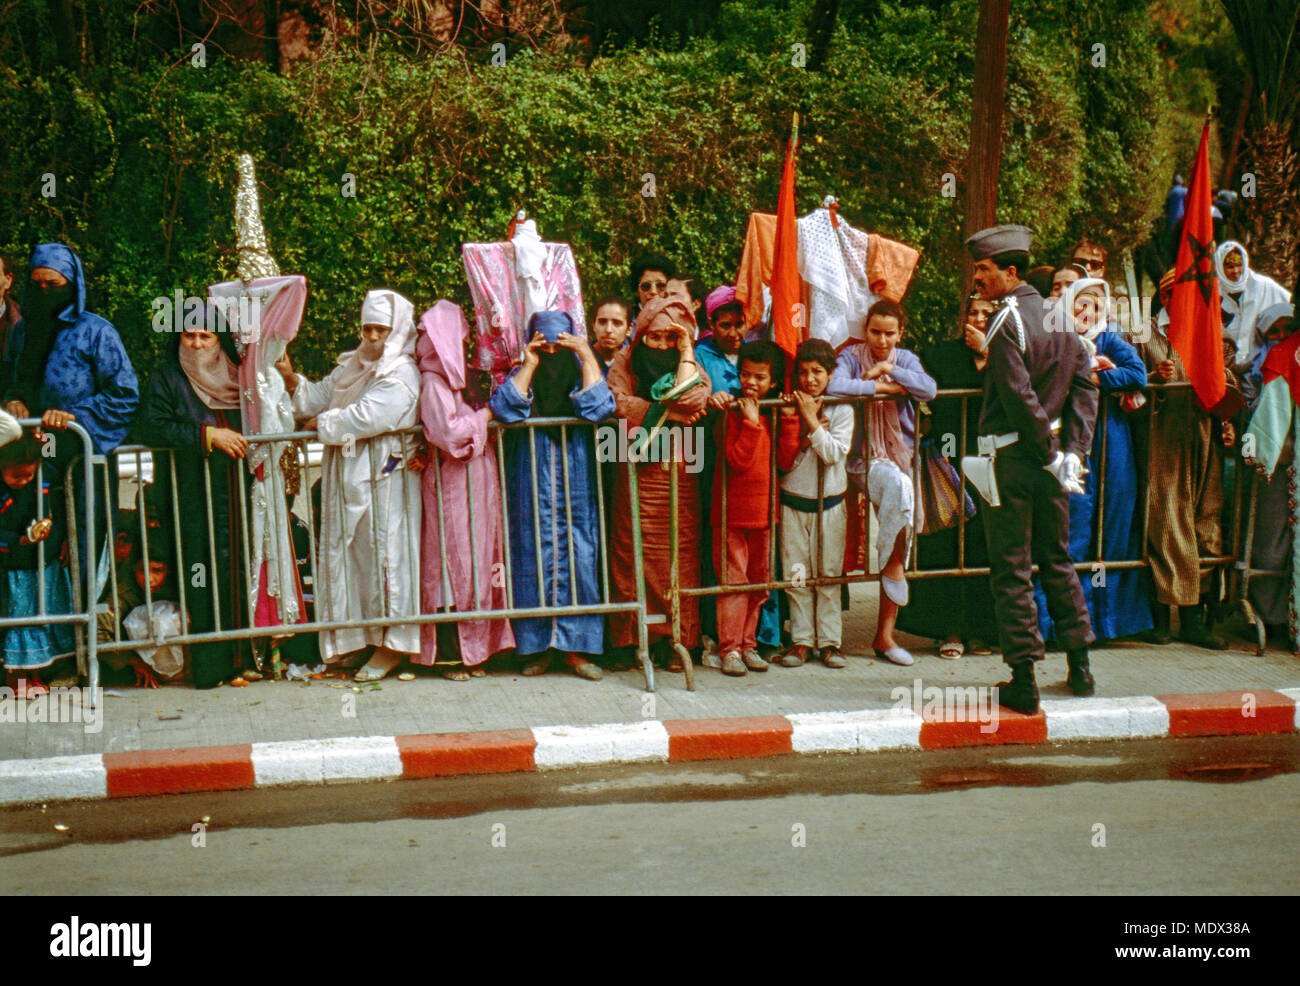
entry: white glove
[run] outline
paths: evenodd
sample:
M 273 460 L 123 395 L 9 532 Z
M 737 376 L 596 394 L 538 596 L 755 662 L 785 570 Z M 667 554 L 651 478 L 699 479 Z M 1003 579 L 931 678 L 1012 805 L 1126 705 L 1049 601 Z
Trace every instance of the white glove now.
M 1058 480 L 1067 494 L 1082 494 L 1086 491 L 1082 480 L 1086 472 L 1081 459 L 1077 453 L 1071 452 L 1064 454 L 1056 472 Z

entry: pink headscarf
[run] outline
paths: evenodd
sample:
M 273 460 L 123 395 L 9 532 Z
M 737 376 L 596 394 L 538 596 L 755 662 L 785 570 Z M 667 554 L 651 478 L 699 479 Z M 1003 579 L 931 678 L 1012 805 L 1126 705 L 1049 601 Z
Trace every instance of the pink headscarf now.
M 733 285 L 721 285 L 708 294 L 705 300 L 706 315 L 711 319 L 714 312 L 719 308 L 736 302 L 736 291 Z
M 680 299 L 663 297 L 653 299 L 641 308 L 636 319 L 634 344 L 651 328 L 664 327 L 676 323 L 693 329 L 696 325 L 694 315 Z
M 421 316 L 419 324 L 420 331 L 417 342 L 417 358 L 421 371 L 439 373 L 453 390 L 463 390 L 467 383 L 464 347 L 464 340 L 469 335 L 470 327 L 460 308 L 451 301 L 442 299 Z

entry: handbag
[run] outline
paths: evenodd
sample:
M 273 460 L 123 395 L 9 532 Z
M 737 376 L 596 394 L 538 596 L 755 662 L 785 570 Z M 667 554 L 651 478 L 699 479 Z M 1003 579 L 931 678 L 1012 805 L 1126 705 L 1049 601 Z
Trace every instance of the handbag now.
M 921 534 L 930 534 L 956 526 L 959 521 L 958 510 L 963 508 L 968 519 L 974 516 L 976 510 L 974 501 L 964 489 L 957 471 L 931 442 L 922 442 L 921 457 L 921 493 L 924 513 Z

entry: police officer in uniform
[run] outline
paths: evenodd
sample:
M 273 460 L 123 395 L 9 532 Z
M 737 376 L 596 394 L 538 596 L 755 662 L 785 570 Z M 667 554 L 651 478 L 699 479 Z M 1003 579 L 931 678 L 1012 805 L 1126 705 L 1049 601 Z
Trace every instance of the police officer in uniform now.
M 980 455 L 966 471 L 985 501 L 985 529 L 991 569 L 990 579 L 1003 657 L 1013 673 L 1010 681 L 999 685 L 999 704 L 1030 715 L 1040 708 L 1032 662 L 1044 659 L 1045 649 L 1038 628 L 1030 565 L 1037 564 L 1058 641 L 1067 649 L 1069 691 L 1078 696 L 1093 695 L 1095 684 L 1088 665 L 1088 647 L 1095 639 L 1078 578 L 1068 553 L 1068 492 L 1083 493 L 1082 479 L 1098 413 L 1098 389 L 1090 380 L 1090 361 L 1074 330 L 1044 322 L 1045 300 L 1020 277 L 1028 269 L 1031 231 L 1024 226 L 1004 225 L 983 229 L 965 241 L 974 263 L 974 285 L 980 297 L 1002 304 L 990 322 L 984 346 L 989 360 L 983 374 L 983 401 L 978 425 Z

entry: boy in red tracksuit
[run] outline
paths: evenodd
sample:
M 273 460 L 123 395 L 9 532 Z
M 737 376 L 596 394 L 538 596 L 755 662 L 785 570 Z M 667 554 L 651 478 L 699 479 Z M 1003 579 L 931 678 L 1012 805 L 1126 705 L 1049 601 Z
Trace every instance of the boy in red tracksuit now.
M 761 584 L 770 580 L 771 533 L 774 522 L 771 508 L 772 486 L 772 440 L 770 420 L 759 411 L 758 400 L 779 394 L 785 379 L 784 351 L 770 341 L 754 341 L 741 346 L 738 357 L 741 398 L 728 400 L 718 427 L 717 443 L 725 458 L 715 476 L 711 517 L 716 528 L 713 540 L 715 569 L 723 585 Z M 766 672 L 768 664 L 758 653 L 756 636 L 760 610 L 769 593 L 766 589 L 721 594 L 717 600 L 717 622 L 723 674 L 743 676 L 749 670 Z M 724 483 L 726 496 L 725 518 L 723 508 Z

